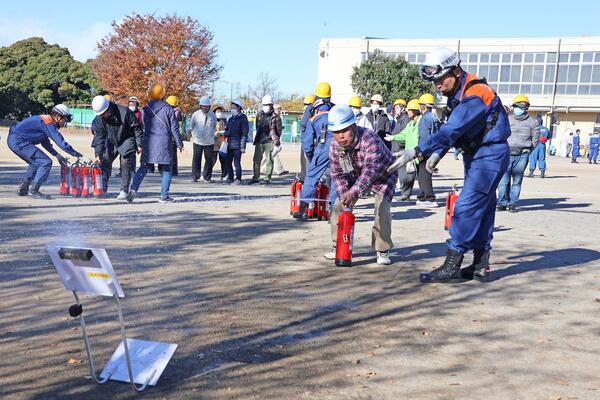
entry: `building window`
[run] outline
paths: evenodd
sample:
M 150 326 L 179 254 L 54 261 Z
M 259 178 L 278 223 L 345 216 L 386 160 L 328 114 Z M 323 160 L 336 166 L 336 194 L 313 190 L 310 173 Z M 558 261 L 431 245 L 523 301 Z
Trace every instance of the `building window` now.
M 568 82 L 572 83 L 576 83 L 578 82 L 579 70 L 579 65 L 569 65 L 568 69 L 567 80 Z
M 488 53 L 481 53 L 480 56 L 480 62 L 482 63 L 486 63 L 490 61 L 490 54 Z
M 489 81 L 492 82 L 497 82 L 498 80 L 498 68 L 500 68 L 496 65 L 490 65 L 489 68 Z
M 584 52 L 583 55 L 583 62 L 592 62 L 593 60 L 593 53 L 591 52 Z
M 580 60 L 580 53 L 570 53 L 570 62 L 579 62 Z
M 522 53 L 513 53 L 512 56 L 512 62 L 515 63 L 521 63 L 522 57 Z
M 550 83 L 554 82 L 555 68 L 557 67 L 554 65 L 547 65 L 546 68 L 545 76 L 545 80 L 544 80 L 546 83 Z
M 517 82 L 517 83 L 521 81 L 521 66 L 517 65 L 515 65 L 511 67 L 511 71 L 510 82 Z
M 532 85 L 531 86 L 531 94 L 541 94 L 542 92 L 542 85 L 540 84 L 534 84 Z
M 547 54 L 547 62 L 550 63 L 554 63 L 556 62 L 556 58 L 557 56 L 556 52 L 550 52 L 548 53 Z
M 600 65 L 595 65 L 593 66 L 591 82 L 594 83 L 600 83 Z
M 490 57 L 491 62 L 497 62 L 495 63 L 499 62 L 500 56 L 500 54 L 496 53 L 492 53 Z
M 543 53 L 536 53 L 535 56 L 535 62 L 538 63 L 544 63 L 545 61 L 545 54 Z
M 534 60 L 534 54 L 532 53 L 525 53 L 524 60 L 525 63 L 532 63 Z
M 477 63 L 478 59 L 478 54 L 476 53 L 470 53 L 468 59 L 469 63 Z
M 500 75 L 500 81 L 503 82 L 508 82 L 510 78 L 510 66 L 508 65 L 503 65 L 501 66 Z

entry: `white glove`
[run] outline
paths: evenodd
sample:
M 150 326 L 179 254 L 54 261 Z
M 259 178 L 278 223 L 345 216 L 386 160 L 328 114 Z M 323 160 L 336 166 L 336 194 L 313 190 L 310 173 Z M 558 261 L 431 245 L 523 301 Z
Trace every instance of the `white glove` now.
M 389 141 L 393 141 L 394 139 L 393 140 L 393 135 L 391 135 L 387 134 L 384 138 L 384 140 Z
M 430 157 L 427 159 L 425 167 L 428 172 L 432 174 L 436 166 L 439 162 L 441 159 L 440 155 L 436 153 L 432 153 Z
M 416 154 L 414 149 L 410 149 L 405 151 L 404 152 L 387 170 L 388 173 L 391 173 L 397 170 L 405 165 L 416 157 Z M 394 153 L 394 156 L 399 155 L 399 153 Z
M 272 151 L 272 157 L 274 157 L 281 152 L 282 148 L 281 146 L 275 146 Z

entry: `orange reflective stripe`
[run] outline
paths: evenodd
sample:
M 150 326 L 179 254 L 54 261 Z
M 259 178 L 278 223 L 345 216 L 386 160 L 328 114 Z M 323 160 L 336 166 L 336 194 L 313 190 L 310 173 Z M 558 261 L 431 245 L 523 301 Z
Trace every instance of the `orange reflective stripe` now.
M 314 116 L 313 115 L 310 119 L 311 122 L 318 116 L 322 114 L 326 114 L 330 112 L 328 111 L 321 111 L 317 112 Z
M 41 120 L 46 124 L 44 125 L 50 125 L 48 124 L 55 123 L 50 115 L 40 115 Z
M 464 89 L 471 80 L 479 79 L 474 75 L 468 74 L 466 79 L 465 84 L 462 89 L 460 99 L 462 100 L 464 96 L 476 96 L 480 97 L 486 106 L 490 106 L 495 97 L 495 93 L 488 85 L 482 84 L 475 84 L 469 88 L 465 93 Z

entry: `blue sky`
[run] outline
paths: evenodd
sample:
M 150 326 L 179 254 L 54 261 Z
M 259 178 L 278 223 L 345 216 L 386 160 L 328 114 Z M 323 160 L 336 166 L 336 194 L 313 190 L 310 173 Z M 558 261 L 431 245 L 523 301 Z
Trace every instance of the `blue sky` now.
M 2 13 L 5 19 L 0 35 L 0 45 L 8 45 L 18 40 L 33 36 L 42 36 L 49 42 L 68 47 L 73 55 L 80 60 L 95 56 L 95 42 L 109 32 L 111 22 L 131 13 L 147 13 L 187 15 L 197 19 L 213 31 L 219 50 L 219 63 L 224 67 L 217 90 L 228 95 L 231 81 L 242 90 L 249 84 L 255 84 L 259 72 L 267 72 L 276 79 L 280 90 L 285 93 L 296 92 L 304 94 L 312 91 L 317 79 L 317 51 L 320 38 L 369 36 L 391 38 L 530 37 L 600 35 L 600 2 L 586 1 L 553 2 L 539 1 L 488 2 L 484 1 L 431 1 L 417 2 L 396 1 L 380 2 L 356 1 L 315 1 L 309 0 L 289 2 L 256 1 L 158 1 L 130 2 L 107 0 L 94 1 L 36 1 L 2 2 Z

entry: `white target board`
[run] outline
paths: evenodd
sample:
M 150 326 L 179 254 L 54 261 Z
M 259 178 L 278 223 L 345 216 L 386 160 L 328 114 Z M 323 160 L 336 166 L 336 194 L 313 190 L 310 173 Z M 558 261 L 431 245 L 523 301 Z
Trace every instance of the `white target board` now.
M 125 297 L 114 270 L 105 249 L 72 247 L 64 246 L 47 246 L 47 250 L 59 275 L 63 282 L 66 289 L 70 291 L 74 291 L 105 296 L 111 296 Z

